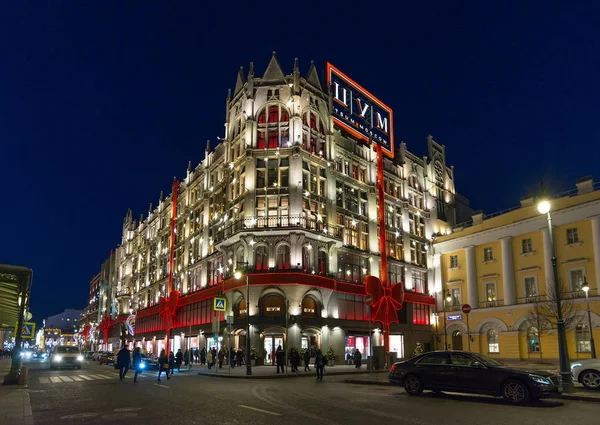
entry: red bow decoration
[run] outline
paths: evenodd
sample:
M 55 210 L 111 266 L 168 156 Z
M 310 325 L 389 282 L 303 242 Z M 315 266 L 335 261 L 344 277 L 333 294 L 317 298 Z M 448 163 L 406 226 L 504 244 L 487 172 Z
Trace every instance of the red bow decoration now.
M 84 337 L 84 341 L 85 339 L 86 343 L 91 329 L 91 326 L 87 322 L 86 320 L 86 324 L 85 324 L 81 333 Z
M 165 323 L 167 328 L 170 329 L 173 327 L 173 321 L 176 315 L 177 305 L 179 297 L 179 292 L 176 290 L 172 290 L 168 297 L 160 297 L 159 302 L 159 316 L 163 319 Z
M 384 287 L 380 279 L 377 277 L 368 275 L 366 278 L 366 292 L 373 297 L 372 306 L 372 320 L 380 322 L 385 325 L 393 323 L 399 323 L 397 317 L 396 311 L 401 309 L 403 304 L 404 296 L 403 283 L 398 283 L 394 284 L 389 287 Z
M 109 332 L 110 328 L 110 318 L 109 316 L 105 316 L 99 325 L 99 329 L 102 330 L 104 343 L 108 343 Z

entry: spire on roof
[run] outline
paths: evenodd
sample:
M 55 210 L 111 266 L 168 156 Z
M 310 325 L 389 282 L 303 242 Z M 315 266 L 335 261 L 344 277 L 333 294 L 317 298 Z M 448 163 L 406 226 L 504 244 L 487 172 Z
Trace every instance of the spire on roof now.
M 315 87 L 321 90 L 322 90 L 322 88 L 318 74 L 318 73 L 314 64 L 314 61 L 311 60 L 311 64 L 309 68 L 306 80 L 309 83 Z
M 188 164 L 187 172 L 190 173 L 192 172 L 192 161 L 189 161 Z
M 239 71 L 237 77 L 236 83 L 233 95 L 235 96 L 243 87 L 246 82 L 247 81 L 243 71 L 243 66 L 241 66 Z
M 254 63 L 250 61 L 249 67 L 248 80 L 247 91 L 246 93 L 247 97 L 251 99 L 254 98 L 254 74 L 255 76 L 254 67 Z
M 159 203 L 162 203 L 164 200 L 164 196 L 163 191 L 160 192 Z
M 268 81 L 275 81 L 284 80 L 285 76 L 280 64 L 277 58 L 275 50 L 272 53 L 272 57 L 262 78 L 263 80 Z

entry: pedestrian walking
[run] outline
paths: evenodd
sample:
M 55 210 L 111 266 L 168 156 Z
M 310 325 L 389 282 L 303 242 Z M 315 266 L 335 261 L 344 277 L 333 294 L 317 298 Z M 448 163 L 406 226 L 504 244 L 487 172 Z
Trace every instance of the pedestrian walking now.
M 178 372 L 180 372 L 181 365 L 183 361 L 183 354 L 181 350 L 182 349 L 178 349 L 176 356 L 176 364 Z
M 223 348 L 222 347 L 219 351 L 218 356 L 218 365 L 219 369 L 222 369 L 223 362 L 225 357 L 225 352 Z
M 306 371 L 310 372 L 310 359 L 311 357 L 310 350 L 306 349 L 304 353 L 304 359 L 305 367 L 304 371 L 306 372 Z
M 200 354 L 200 361 L 201 365 L 202 365 L 206 364 L 207 356 L 207 352 L 205 348 L 202 348 L 202 350 Z
M 186 350 L 184 354 L 184 362 L 185 366 L 188 366 L 190 363 L 190 357 L 191 351 L 187 349 Z
M 277 349 L 275 354 L 277 367 L 277 372 L 278 374 L 281 368 L 281 373 L 284 373 L 284 363 L 285 353 L 282 348 L 280 344 Z
M 238 367 L 241 367 L 242 365 L 242 361 L 243 353 L 241 349 L 238 349 L 236 354 L 236 358 Z
M 174 372 L 176 361 L 174 353 L 171 351 L 169 355 L 168 361 L 169 369 L 169 375 L 173 376 Z
M 136 347 L 134 351 L 132 356 L 134 372 L 134 383 L 137 383 L 137 380 L 138 374 L 142 372 L 142 358 L 141 351 L 140 347 Z
M 122 380 L 124 379 L 126 374 L 130 367 L 131 358 L 131 354 L 127 346 L 124 346 L 119 352 L 117 356 L 117 364 L 119 368 L 119 379 Z
M 159 366 L 158 381 L 160 381 L 161 374 L 164 370 L 166 375 L 167 379 L 170 379 L 169 374 L 169 364 L 167 355 L 165 349 L 161 349 L 159 357 Z
M 323 379 L 324 369 L 326 360 L 324 356 L 321 352 L 321 350 L 317 350 L 315 360 L 315 366 L 317 378 L 316 377 L 317 381 L 322 381 Z
M 356 349 L 355 353 L 354 354 L 354 358 L 355 368 L 361 368 L 362 355 L 359 349 Z
M 236 353 L 234 348 L 232 347 L 231 346 L 229 358 L 229 362 L 232 368 L 234 368 L 236 364 Z

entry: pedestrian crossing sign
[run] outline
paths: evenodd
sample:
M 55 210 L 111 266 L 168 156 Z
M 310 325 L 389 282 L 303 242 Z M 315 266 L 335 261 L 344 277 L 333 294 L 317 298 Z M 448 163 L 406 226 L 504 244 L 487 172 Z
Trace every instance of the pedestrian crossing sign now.
M 25 339 L 33 339 L 35 336 L 35 322 L 23 322 L 20 332 L 22 338 Z M 15 334 L 17 334 L 16 329 L 17 331 L 18 324 L 16 324 L 15 327 Z
M 214 298 L 214 311 L 223 312 L 227 311 L 226 310 L 226 299 L 224 298 Z

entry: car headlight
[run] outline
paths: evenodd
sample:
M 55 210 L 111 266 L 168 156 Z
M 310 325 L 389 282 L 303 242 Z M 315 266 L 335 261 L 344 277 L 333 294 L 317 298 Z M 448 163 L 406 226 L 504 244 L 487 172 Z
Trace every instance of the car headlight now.
M 548 385 L 552 384 L 551 383 L 550 379 L 542 376 L 534 375 L 529 375 L 532 380 L 537 383 Z
M 571 369 L 572 370 L 580 367 L 583 365 L 580 363 L 574 363 L 570 365 Z
M 53 361 L 58 362 L 62 361 L 62 356 L 58 355 L 57 355 L 53 357 Z
M 85 358 L 81 355 L 78 355 L 76 359 L 78 360 L 76 361 L 83 361 L 84 359 Z
M 140 369 L 144 369 L 146 366 L 144 362 L 141 362 L 140 365 Z

